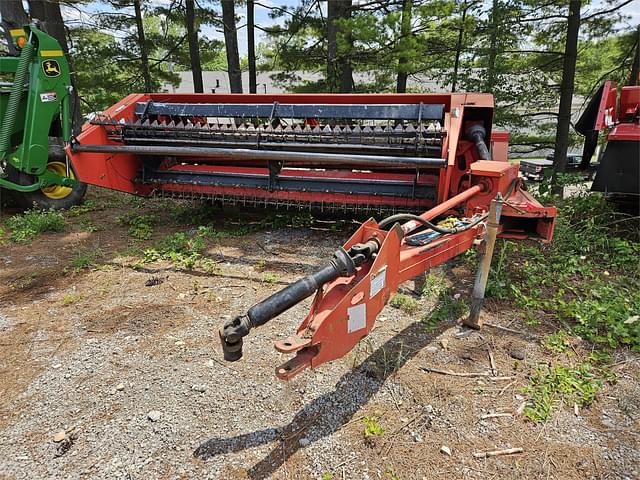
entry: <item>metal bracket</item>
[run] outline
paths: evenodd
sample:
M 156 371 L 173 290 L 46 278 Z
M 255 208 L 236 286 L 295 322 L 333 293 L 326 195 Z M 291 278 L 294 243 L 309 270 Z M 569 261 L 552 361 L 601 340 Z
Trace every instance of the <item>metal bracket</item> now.
M 282 161 L 271 161 L 271 160 L 267 162 L 268 164 L 269 175 L 268 186 L 268 190 L 273 191 L 278 185 L 278 176 L 283 168 L 284 162 Z

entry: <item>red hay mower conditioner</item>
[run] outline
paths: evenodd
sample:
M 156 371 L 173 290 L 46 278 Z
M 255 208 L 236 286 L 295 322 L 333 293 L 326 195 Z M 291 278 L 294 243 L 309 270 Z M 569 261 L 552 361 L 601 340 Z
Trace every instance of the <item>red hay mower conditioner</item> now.
M 27 173 L 32 184 L 21 186 L 5 179 L 3 186 L 24 192 L 59 184 L 71 191 L 79 181 L 146 197 L 156 195 L 206 199 L 248 205 L 388 212 L 393 214 L 381 221 L 367 220 L 322 269 L 281 290 L 224 325 L 219 332 L 226 360 L 239 360 L 242 355 L 242 339 L 253 328 L 263 324 L 315 293 L 311 310 L 295 334 L 275 344 L 278 351 L 296 355 L 276 370 L 277 376 L 287 380 L 305 369 L 342 357 L 371 330 L 376 317 L 401 283 L 476 246 L 482 253 L 467 325 L 480 327 L 479 315 L 496 237 L 552 240 L 556 209 L 542 206 L 524 190 L 517 165 L 507 162 L 508 134 L 492 131 L 493 97 L 487 94 L 366 94 L 344 95 L 314 94 L 295 95 L 131 94 L 88 123 L 77 137 L 69 139 L 67 67 L 60 50 L 52 50 L 52 39 L 31 26 L 15 36 L 30 34 L 19 60 L 4 63 L 17 78 L 9 92 L 4 113 L 0 159 L 9 170 Z M 63 140 L 68 142 L 66 168 L 47 169 L 47 130 L 62 123 Z M 22 113 L 29 112 L 26 118 L 47 118 L 46 126 L 34 129 Z M 48 61 L 59 69 L 54 77 L 44 68 Z M 23 79 L 29 73 L 29 90 L 25 92 Z M 37 150 L 30 139 L 39 132 Z M 49 116 L 36 115 L 46 107 Z M 26 162 L 23 152 L 31 153 Z

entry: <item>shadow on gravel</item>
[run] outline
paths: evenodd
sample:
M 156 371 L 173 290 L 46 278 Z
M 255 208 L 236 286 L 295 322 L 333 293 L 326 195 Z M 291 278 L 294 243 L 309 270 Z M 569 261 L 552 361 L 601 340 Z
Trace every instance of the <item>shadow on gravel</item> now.
M 420 321 L 408 326 L 377 349 L 358 366 L 344 375 L 338 382 L 335 390 L 316 398 L 297 413 L 291 423 L 283 427 L 264 429 L 229 438 L 212 438 L 199 445 L 194 452 L 194 457 L 206 460 L 217 455 L 240 451 L 279 440 L 279 442 L 267 456 L 248 470 L 247 475 L 252 479 L 261 479 L 270 478 L 273 473 L 301 448 L 300 440 L 304 438 L 303 444 L 312 443 L 335 432 L 348 422 L 371 398 L 382 386 L 387 378 L 401 367 L 442 332 L 451 324 L 441 324 L 437 330 L 429 333 Z

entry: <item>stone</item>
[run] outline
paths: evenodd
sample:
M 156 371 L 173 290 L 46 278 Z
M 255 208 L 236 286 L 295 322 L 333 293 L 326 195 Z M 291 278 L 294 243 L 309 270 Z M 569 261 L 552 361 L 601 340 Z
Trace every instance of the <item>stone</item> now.
M 305 447 L 309 445 L 310 444 L 310 440 L 307 438 L 302 438 L 298 440 L 301 447 Z
M 123 391 L 125 389 L 125 385 L 122 383 L 119 384 L 115 387 L 116 391 Z
M 425 411 L 429 414 L 433 413 L 434 409 L 433 409 L 432 405 L 429 404 L 425 406 Z
M 148 413 L 148 419 L 154 422 L 156 422 L 161 419 L 162 414 L 161 412 L 156 410 L 153 410 Z
M 53 441 L 56 443 L 62 442 L 66 438 L 66 434 L 64 430 L 57 432 L 53 437 Z
M 179 340 L 175 342 L 175 346 L 179 346 L 178 347 L 186 345 L 185 344 L 185 342 L 181 340 Z
M 526 355 L 524 350 L 520 348 L 515 347 L 511 349 L 510 348 L 509 355 L 513 358 L 519 360 L 524 360 L 526 356 Z
M 203 393 L 207 390 L 207 386 L 205 385 L 193 385 L 192 388 L 192 390 L 200 393 Z
M 451 450 L 448 446 L 443 445 L 440 449 L 440 452 L 448 456 L 451 456 Z

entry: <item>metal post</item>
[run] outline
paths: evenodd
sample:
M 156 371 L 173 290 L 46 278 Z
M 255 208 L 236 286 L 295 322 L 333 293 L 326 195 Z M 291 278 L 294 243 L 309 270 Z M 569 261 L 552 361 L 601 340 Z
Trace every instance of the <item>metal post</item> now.
M 491 265 L 503 203 L 501 194 L 499 192 L 494 200 L 491 201 L 485 234 L 483 241 L 480 262 L 474 285 L 469 316 L 463 322 L 463 324 L 475 329 L 480 329 L 482 325 L 480 318 L 480 314 L 484 299 L 486 287 Z

